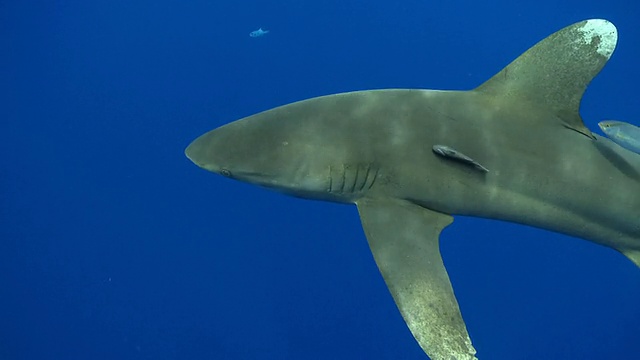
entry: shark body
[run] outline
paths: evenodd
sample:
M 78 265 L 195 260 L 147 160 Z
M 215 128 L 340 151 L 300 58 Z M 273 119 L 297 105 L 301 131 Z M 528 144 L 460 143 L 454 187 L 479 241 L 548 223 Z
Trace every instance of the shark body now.
M 299 197 L 357 205 L 364 231 L 379 269 L 405 321 L 422 349 L 433 360 L 477 360 L 439 251 L 439 233 L 454 220 L 452 215 L 466 215 L 516 222 L 579 237 L 618 250 L 640 267 L 640 155 L 624 150 L 607 138 L 592 134 L 579 115 L 580 100 L 588 84 L 610 58 L 618 39 L 615 27 L 607 20 L 591 19 L 571 25 L 544 39 L 478 88 L 468 91 L 396 89 L 351 92 L 309 99 L 259 113 L 207 132 L 192 142 L 185 151 L 188 158 L 206 170 Z

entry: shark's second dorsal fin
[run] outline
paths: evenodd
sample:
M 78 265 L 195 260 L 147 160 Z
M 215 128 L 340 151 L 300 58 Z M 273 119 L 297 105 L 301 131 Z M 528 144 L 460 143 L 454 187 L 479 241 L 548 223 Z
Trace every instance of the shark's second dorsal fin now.
M 477 88 L 476 91 L 498 96 L 509 102 L 525 101 L 535 106 L 541 106 L 554 112 L 563 125 L 592 138 L 595 138 L 583 123 L 579 113 L 580 102 L 587 86 L 599 72 L 611 56 L 617 43 L 617 31 L 614 25 L 607 20 L 591 19 L 574 24 L 556 32 L 538 43 L 520 56 L 497 74 Z

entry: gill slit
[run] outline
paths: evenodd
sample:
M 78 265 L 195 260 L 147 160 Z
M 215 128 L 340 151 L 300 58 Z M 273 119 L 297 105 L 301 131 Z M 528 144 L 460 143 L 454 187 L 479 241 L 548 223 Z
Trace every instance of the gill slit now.
M 367 164 L 366 169 L 365 177 L 359 189 L 359 191 L 363 191 L 369 179 L 371 164 Z
M 344 191 L 346 183 L 346 168 L 345 164 L 342 165 L 343 169 L 342 174 L 342 179 L 340 189 L 340 193 L 344 193 Z
M 355 175 L 353 181 L 353 183 L 351 187 L 350 193 L 354 193 L 358 180 L 360 167 L 359 163 L 357 166 L 356 164 Z
M 374 184 L 377 179 L 379 172 L 379 167 L 376 166 L 375 169 L 375 173 L 372 178 L 371 181 L 371 182 L 366 190 L 371 189 L 371 188 Z
M 329 165 L 328 184 L 327 192 L 344 194 L 345 192 L 353 194 L 371 189 L 375 183 L 378 177 L 380 168 L 371 163 L 356 165 L 354 177 L 351 185 L 347 184 L 348 171 L 352 170 L 351 166 L 342 163 L 342 172 L 339 174 L 340 178 L 339 186 L 334 187 L 334 175 L 339 175 L 334 172 L 334 166 Z

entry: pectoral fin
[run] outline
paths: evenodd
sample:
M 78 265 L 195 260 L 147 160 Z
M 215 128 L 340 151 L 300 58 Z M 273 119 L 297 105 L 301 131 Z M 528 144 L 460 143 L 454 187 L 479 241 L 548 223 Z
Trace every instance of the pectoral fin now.
M 475 350 L 472 345 L 463 320 L 447 273 L 439 251 L 439 233 L 453 221 L 450 215 L 439 213 L 399 199 L 361 199 L 357 203 L 363 227 L 376 262 L 397 306 L 418 343 L 432 360 L 475 360 Z
M 640 251 L 636 250 L 624 250 L 622 251 L 621 251 L 626 257 L 630 259 L 633 263 L 639 267 L 640 267 Z

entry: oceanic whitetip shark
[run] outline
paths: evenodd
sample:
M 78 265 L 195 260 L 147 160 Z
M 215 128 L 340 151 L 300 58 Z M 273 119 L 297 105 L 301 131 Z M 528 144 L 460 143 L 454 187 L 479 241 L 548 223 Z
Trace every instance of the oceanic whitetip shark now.
M 617 29 L 607 20 L 592 19 L 577 23 L 548 36 L 476 89 L 465 91 L 394 89 L 350 92 L 308 99 L 261 112 L 205 133 L 187 147 L 186 156 L 201 168 L 229 177 L 299 197 L 356 205 L 372 254 L 397 306 L 419 345 L 432 360 L 462 360 L 477 359 L 439 250 L 439 233 L 454 220 L 452 215 L 474 216 L 516 222 L 574 236 L 616 249 L 640 267 L 640 155 L 625 150 L 608 139 L 591 133 L 580 117 L 579 106 L 586 87 L 612 55 L 617 42 Z

